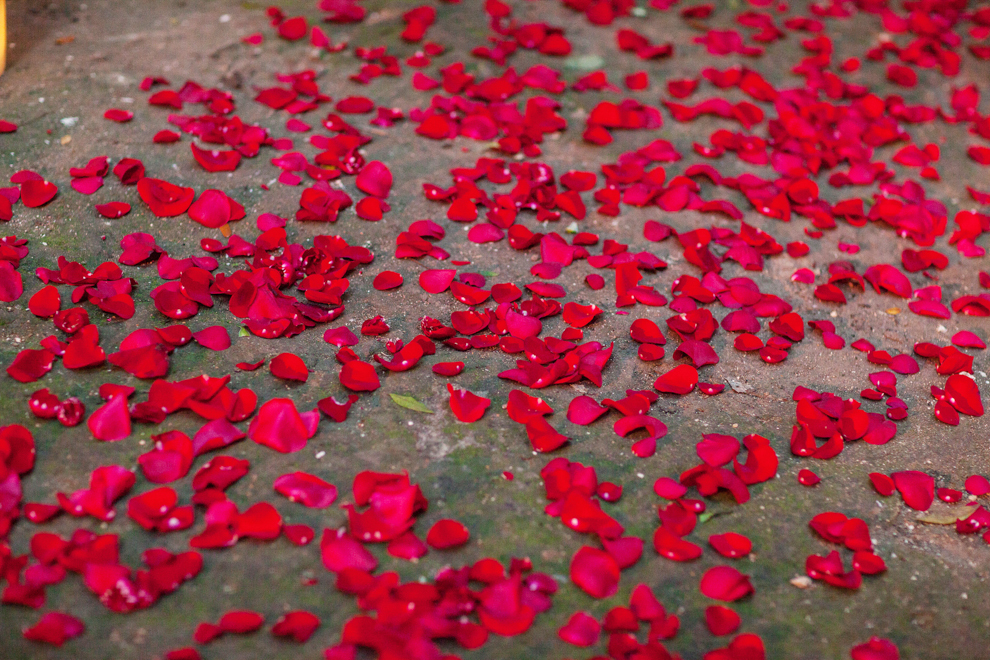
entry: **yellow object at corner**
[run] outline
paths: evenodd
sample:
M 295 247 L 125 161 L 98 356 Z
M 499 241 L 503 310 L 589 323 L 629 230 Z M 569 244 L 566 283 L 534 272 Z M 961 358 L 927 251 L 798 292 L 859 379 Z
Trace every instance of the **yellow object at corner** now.
M 6 17 L 5 0 L 0 0 L 0 74 L 2 74 L 5 69 L 5 64 L 7 47 L 6 30 Z

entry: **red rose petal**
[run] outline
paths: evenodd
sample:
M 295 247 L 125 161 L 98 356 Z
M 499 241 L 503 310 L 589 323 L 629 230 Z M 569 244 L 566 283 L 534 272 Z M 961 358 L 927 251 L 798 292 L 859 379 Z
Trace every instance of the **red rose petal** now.
M 609 408 L 606 406 L 601 406 L 591 397 L 584 395 L 573 398 L 568 407 L 567 418 L 570 422 L 580 425 L 586 425 L 590 424 L 608 412 Z
M 447 387 L 450 396 L 449 403 L 451 410 L 456 418 L 461 422 L 470 423 L 474 422 L 480 419 L 491 404 L 491 400 L 477 395 L 467 390 L 456 388 L 448 382 Z
M 701 593 L 710 598 L 730 602 L 738 600 L 751 594 L 754 590 L 749 581 L 749 577 L 728 566 L 717 566 L 708 570 L 702 577 L 700 584 Z
M 48 181 L 41 179 L 32 179 L 23 182 L 20 186 L 20 194 L 22 203 L 29 208 L 34 208 L 42 206 L 51 201 L 58 194 L 58 189 L 56 185 Z
M 317 405 L 321 412 L 322 412 L 338 423 L 345 421 L 350 409 L 359 397 L 353 394 L 348 396 L 347 400 L 343 403 L 338 403 L 334 397 L 327 397 L 318 401 Z
M 154 215 L 158 217 L 174 217 L 186 212 L 192 203 L 195 194 L 193 189 L 177 186 L 166 181 L 145 177 L 137 181 L 137 189 L 140 197 L 147 204 Z
M 592 547 L 584 546 L 577 551 L 573 557 L 570 566 L 570 577 L 575 584 L 591 597 L 600 599 L 609 597 L 617 593 L 620 576 L 619 568 L 615 560 L 609 553 Z
M 104 204 L 99 204 L 95 206 L 97 212 L 104 217 L 110 219 L 116 219 L 122 217 L 130 212 L 131 208 L 130 204 L 115 201 Z
M 288 474 L 284 474 L 276 479 L 273 486 L 275 491 L 294 502 L 298 502 L 308 507 L 321 509 L 329 507 L 337 499 L 337 490 L 335 486 L 313 475 L 303 472 L 295 472 Z
M 194 340 L 201 345 L 212 350 L 217 351 L 225 350 L 231 346 L 231 340 L 228 332 L 226 328 L 222 326 L 211 326 L 191 334 Z
M 798 474 L 798 482 L 802 485 L 808 487 L 814 486 L 820 482 L 821 478 L 811 470 L 805 469 L 801 469 Z
M 28 306 L 29 310 L 35 315 L 41 318 L 48 318 L 53 316 L 60 310 L 61 300 L 58 289 L 55 286 L 49 285 L 44 287 L 32 296 L 29 301 Z
M 107 109 L 103 116 L 109 120 L 120 123 L 125 123 L 133 119 L 134 114 L 131 111 L 115 108 Z
M 935 482 L 933 477 L 923 472 L 913 471 L 892 472 L 891 477 L 896 488 L 901 494 L 904 501 L 909 507 L 922 511 L 927 511 L 931 506 L 934 500 L 934 490 Z
M 688 365 L 680 365 L 659 376 L 654 383 L 654 388 L 663 393 L 682 394 L 686 394 L 692 391 L 698 383 L 698 373 L 695 367 Z
M 276 637 L 289 638 L 298 643 L 304 643 L 313 635 L 320 625 L 320 619 L 312 613 L 302 610 L 288 612 L 281 617 L 272 628 L 272 635 Z
M 945 400 L 960 413 L 972 416 L 980 416 L 984 415 L 984 409 L 978 388 L 973 378 L 959 374 L 954 374 L 947 379 L 945 387 Z
M 324 567 L 331 572 L 338 573 L 347 569 L 357 569 L 365 571 L 372 571 L 377 567 L 378 563 L 374 556 L 362 545 L 344 530 L 333 530 L 325 529 L 321 541 L 321 554 Z
M 202 149 L 193 142 L 190 145 L 194 158 L 206 171 L 213 172 L 234 171 L 240 163 L 242 157 L 241 153 L 235 150 Z
M 364 166 L 356 178 L 355 183 L 358 189 L 372 196 L 384 199 L 388 197 L 393 183 L 392 174 L 386 165 L 378 161 L 371 161 Z
M 889 640 L 873 636 L 867 642 L 855 646 L 851 649 L 850 654 L 851 660 L 900 660 L 900 655 L 897 646 Z
M 233 221 L 239 220 L 245 217 L 245 210 L 240 204 L 221 191 L 212 189 L 204 191 L 196 201 L 192 203 L 188 210 L 189 217 L 207 228 L 219 228 Z
M 462 373 L 465 367 L 465 363 L 457 361 L 459 362 L 440 362 L 433 365 L 432 370 L 436 374 L 447 377 L 451 377 Z
M 360 360 L 351 360 L 342 366 L 339 376 L 340 383 L 345 387 L 353 391 L 374 391 L 380 387 L 380 383 L 379 378 L 373 366 Z
M 315 410 L 299 414 L 292 399 L 271 399 L 260 407 L 248 430 L 248 437 L 254 441 L 283 453 L 294 452 L 304 448 L 309 440 L 316 432 L 319 422 L 319 412 Z
M 94 438 L 104 441 L 116 441 L 121 440 L 129 436 L 131 432 L 131 419 L 127 404 L 127 397 L 121 393 L 110 398 L 108 402 L 94 412 L 86 422 Z
M 450 269 L 443 269 L 439 270 L 426 270 L 420 273 L 419 278 L 420 286 L 429 293 L 437 294 L 447 290 L 453 281 L 456 274 L 456 270 Z
M 466 543 L 470 539 L 470 534 L 467 528 L 461 523 L 455 520 L 447 519 L 443 519 L 436 522 L 427 533 L 426 542 L 430 547 L 443 550 L 458 547 Z
M 384 271 L 375 276 L 373 283 L 373 288 L 380 291 L 390 290 L 398 287 L 403 284 L 403 279 L 402 275 L 393 271 Z
M 705 620 L 708 628 L 712 635 L 721 636 L 732 634 L 737 630 L 741 624 L 741 618 L 736 612 L 724 606 L 716 605 L 705 608 Z
M 45 613 L 36 624 L 24 630 L 23 635 L 25 639 L 52 645 L 60 647 L 67 641 L 82 635 L 86 628 L 82 621 L 68 614 L 57 611 Z
M 558 635 L 564 642 L 580 647 L 588 647 L 597 643 L 601 630 L 601 626 L 595 618 L 584 612 L 575 612 L 565 625 L 558 630 Z
M 885 497 L 892 495 L 896 489 L 894 482 L 889 476 L 881 473 L 870 473 L 869 476 L 871 483 L 876 491 L 881 495 Z
M 289 541 L 295 545 L 299 546 L 303 546 L 307 545 L 315 539 L 315 532 L 312 527 L 302 524 L 295 525 L 283 525 L 282 532 Z
M 673 561 L 689 561 L 699 558 L 703 553 L 702 548 L 695 544 L 685 540 L 674 534 L 666 528 L 662 526 L 655 531 L 653 538 L 654 549 L 662 556 Z
M 736 533 L 729 532 L 723 534 L 713 535 L 709 537 L 709 543 L 722 555 L 729 558 L 739 558 L 750 554 L 752 550 L 752 542 L 746 537 Z
M 302 382 L 306 382 L 309 375 L 309 371 L 302 359 L 291 353 L 281 353 L 272 359 L 269 365 L 272 375 L 287 380 L 292 380 Z
M 220 619 L 217 625 L 225 633 L 245 634 L 259 629 L 264 624 L 264 618 L 260 613 L 249 611 L 232 611 L 223 615 Z
M 12 378 L 20 382 L 25 383 L 36 381 L 51 370 L 55 355 L 46 349 L 37 350 L 31 349 L 26 349 L 19 352 L 11 364 L 6 369 L 7 374 Z

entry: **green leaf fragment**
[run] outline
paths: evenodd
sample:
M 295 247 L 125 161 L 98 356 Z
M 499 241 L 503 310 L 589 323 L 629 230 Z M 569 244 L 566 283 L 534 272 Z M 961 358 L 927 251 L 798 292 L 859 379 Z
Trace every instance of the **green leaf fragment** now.
M 404 408 L 418 412 L 432 414 L 433 412 L 422 403 L 413 397 L 412 396 L 390 393 L 390 396 L 394 403 Z
M 564 66 L 571 69 L 585 70 L 589 71 L 601 68 L 604 64 L 604 60 L 601 56 L 590 54 L 588 55 L 570 57 L 564 61 Z

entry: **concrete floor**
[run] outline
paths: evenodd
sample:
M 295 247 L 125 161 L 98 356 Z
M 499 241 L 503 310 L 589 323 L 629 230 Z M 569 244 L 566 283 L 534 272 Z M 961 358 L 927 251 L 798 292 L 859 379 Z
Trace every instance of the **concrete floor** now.
M 858 351 L 827 351 L 812 331 L 783 364 L 769 365 L 731 348 L 732 337 L 720 330 L 711 343 L 722 359 L 705 377 L 713 382 L 739 381 L 751 389 L 710 398 L 663 396 L 653 410 L 671 429 L 656 457 L 636 460 L 605 419 L 584 429 L 564 422 L 564 410 L 581 387 L 552 387 L 540 393 L 557 412 L 553 422 L 575 440 L 561 455 L 597 467 L 600 478 L 624 485 L 624 497 L 608 511 L 648 544 L 657 523 L 653 480 L 692 467 L 701 433 L 763 434 L 782 457 L 778 478 L 755 488 L 745 507 L 717 497 L 708 503 L 713 516 L 693 537 L 735 530 L 754 540 L 754 556 L 739 568 L 752 575 L 756 596 L 735 605 L 745 630 L 762 635 L 770 658 L 838 660 L 873 634 L 894 639 L 906 660 L 982 658 L 990 644 L 990 546 L 942 525 L 921 524 L 896 498 L 878 501 L 866 474 L 919 468 L 937 476 L 938 485 L 960 488 L 966 475 L 989 471 L 990 417 L 966 418 L 954 429 L 934 421 L 929 386 L 945 383 L 929 363 L 897 385 L 911 412 L 887 446 L 854 444 L 830 462 L 796 459 L 788 450 L 797 384 L 854 398 L 874 369 Z M 275 184 L 270 150 L 231 173 L 207 174 L 194 163 L 185 142 L 154 146 L 150 136 L 167 126 L 167 110 L 148 106 L 137 84 L 147 75 L 165 75 L 177 86 L 187 79 L 233 91 L 240 116 L 284 137 L 286 116 L 251 101 L 253 87 L 274 84 L 273 73 L 315 69 L 321 89 L 333 97 L 364 93 L 380 104 L 407 108 L 427 105 L 431 94 L 412 91 L 408 78 L 380 78 L 365 88 L 346 80 L 361 64 L 348 52 L 313 57 L 308 47 L 275 39 L 261 3 L 216 0 L 100 0 L 46 3 L 11 1 L 8 70 L 0 80 L 0 117 L 20 124 L 18 132 L 0 136 L 0 169 L 34 169 L 61 186 L 59 198 L 41 209 L 21 208 L 0 230 L 30 240 L 31 253 L 22 266 L 26 295 L 0 310 L 0 363 L 51 333 L 51 325 L 27 313 L 27 298 L 41 286 L 31 273 L 64 255 L 90 265 L 117 258 L 120 236 L 147 230 L 176 258 L 198 254 L 199 238 L 222 236 L 182 218 L 156 220 L 130 189 L 111 181 L 92 198 L 71 191 L 67 169 L 100 155 L 141 158 L 151 176 L 227 192 L 248 210 L 233 230 L 252 239 L 258 213 L 293 214 L 300 190 Z M 537 569 L 563 578 L 574 550 L 590 541 L 545 515 L 539 471 L 547 459 L 532 455 L 524 434 L 500 409 L 511 387 L 496 374 L 515 365 L 511 356 L 486 350 L 454 355 L 448 349 L 436 358 L 468 363 L 457 384 L 494 400 L 482 424 L 460 425 L 449 412 L 444 381 L 420 367 L 383 378 L 383 388 L 359 401 L 344 425 L 325 423 L 304 452 L 283 456 L 245 441 L 224 453 L 252 460 L 251 474 L 227 493 L 240 505 L 270 498 L 289 522 L 334 529 L 345 523 L 344 512 L 288 507 L 268 487 L 276 476 L 299 469 L 319 474 L 345 492 L 358 470 L 408 471 L 432 503 L 416 527 L 423 533 L 436 518 L 455 517 L 471 529 L 474 541 L 454 553 L 432 553 L 415 565 L 392 559 L 376 548 L 384 567 L 410 580 L 485 557 L 531 556 Z M 336 591 L 314 545 L 298 549 L 281 540 L 206 552 L 203 574 L 149 610 L 121 616 L 106 611 L 74 576 L 49 591 L 46 608 L 71 612 L 85 621 L 88 633 L 59 650 L 30 644 L 18 634 L 39 612 L 0 606 L 2 658 L 146 659 L 190 643 L 195 626 L 233 608 L 259 610 L 272 622 L 286 609 L 308 609 L 321 617 L 324 625 L 306 645 L 279 644 L 266 633 L 224 639 L 204 649 L 204 658 L 313 658 L 338 640 L 342 624 L 357 612 L 354 600 Z M 289 223 L 290 240 L 308 243 L 317 233 L 336 233 L 367 246 L 379 257 L 352 283 L 346 321 L 384 314 L 393 328 L 389 337 L 412 337 L 423 314 L 443 319 L 461 306 L 420 292 L 414 277 L 429 265 L 391 259 L 396 235 L 417 218 L 443 218 L 444 207 L 423 199 L 421 183 L 449 184 L 449 168 L 468 166 L 490 151 L 479 141 L 436 143 L 417 137 L 409 121 L 383 131 L 356 120 L 373 138 L 366 156 L 387 162 L 395 175 L 391 214 L 374 226 L 350 215 L 330 227 Z M 96 443 L 83 425 L 70 429 L 33 420 L 24 401 L 39 386 L 98 405 L 97 387 L 106 381 L 148 386 L 109 367 L 72 374 L 57 366 L 40 384 L 0 380 L 0 419 L 32 428 L 38 445 L 38 466 L 24 481 L 25 501 L 53 502 L 55 492 L 83 488 L 89 471 L 103 464 L 133 466 L 153 435 L 171 427 L 192 433 L 199 425 L 193 416 L 174 415 L 161 427 L 142 425 L 123 443 Z M 562 658 L 604 653 L 604 643 L 581 654 L 557 640 L 556 631 L 579 608 L 601 616 L 646 581 L 683 623 L 669 649 L 691 659 L 726 643 L 705 630 L 698 576 L 718 561 L 713 551 L 686 565 L 661 559 L 648 547 L 641 562 L 624 572 L 618 596 L 598 602 L 564 583 L 552 607 L 523 637 L 497 638 L 464 658 Z M 328 394 L 341 395 L 333 356 L 318 327 L 288 341 L 236 336 L 232 349 L 217 354 L 193 347 L 173 355 L 170 378 L 234 373 L 232 386 L 253 388 L 261 399 L 291 395 L 304 410 Z M 692 54 L 648 63 L 616 51 L 607 32 L 553 2 L 519 3 L 518 15 L 565 27 L 575 49 L 568 81 L 581 74 L 579 56 L 599 57 L 614 82 L 640 68 L 649 71 L 654 87 L 635 96 L 654 105 L 665 81 L 736 62 L 688 49 L 695 30 L 672 14 L 617 21 Z M 833 260 L 847 258 L 859 266 L 899 262 L 901 250 L 913 244 L 872 223 L 830 231 L 804 258 L 774 257 L 756 274 L 728 265 L 726 276 L 750 275 L 763 290 L 787 298 L 806 319 L 827 318 L 831 309 L 789 276 L 799 266 L 822 271 Z M 811 516 L 831 509 L 865 519 L 889 570 L 852 593 L 817 584 L 803 591 L 788 582 L 804 572 L 804 557 L 832 549 L 806 528 Z M 847 341 L 864 336 L 891 353 L 908 352 L 915 341 L 945 342 L 959 329 L 988 336 L 987 320 L 957 315 L 944 322 L 912 315 L 901 300 L 868 292 L 854 295 L 832 320 Z M 685 125 L 670 120 L 656 133 L 626 132 L 604 149 L 581 142 L 582 116 L 603 96 L 568 92 L 559 97 L 571 129 L 545 144 L 544 160 L 558 172 L 597 167 L 657 136 L 671 141 L 685 154 L 722 124 L 709 118 Z M 585 337 L 616 346 L 599 399 L 646 387 L 673 362 L 641 363 L 627 334 L 630 317 L 615 315 L 611 287 L 595 293 L 581 283 L 591 268 L 582 263 L 556 279 L 581 303 L 595 302 L 606 311 Z M 654 217 L 683 231 L 728 221 L 705 215 L 626 208 L 618 219 L 590 213 L 580 228 L 653 252 L 672 265 L 646 282 L 667 293 L 678 274 L 694 271 L 671 241 L 650 245 L 642 239 L 642 221 Z M 938 123 L 909 128 L 917 144 L 940 143 L 942 181 L 926 184 L 926 192 L 954 212 L 971 206 L 964 185 L 988 188 L 986 170 L 965 159 L 966 129 Z M 64 516 L 40 529 L 21 520 L 9 539 L 16 554 L 27 552 L 30 535 L 41 529 L 66 535 L 79 526 L 121 534 L 122 561 L 134 565 L 148 546 L 182 550 L 201 526 L 163 537 L 146 533 L 122 517 L 110 527 Z M 459 59 L 480 78 L 500 71 L 465 54 L 487 34 L 483 15 L 468 2 L 441 6 L 428 38 L 449 46 L 428 73 Z M 476 245 L 447 221 L 446 249 L 497 281 L 529 281 L 530 253 L 514 252 L 503 243 Z M 415 3 L 368 0 L 365 24 L 327 28 L 335 42 L 387 46 L 403 58 L 416 50 L 399 39 L 401 13 Z M 153 266 L 125 269 L 137 282 L 138 314 L 124 322 L 97 312 L 104 347 L 114 347 L 133 329 L 165 325 L 146 294 L 160 282 Z M 924 70 L 920 87 L 902 92 L 907 102 L 946 106 L 951 85 L 990 84 L 989 70 L 969 60 L 953 82 Z M 305 385 L 285 385 L 266 372 L 237 373 L 233 365 L 283 352 L 297 352 L 314 371 Z M 861 54 L 879 29 L 876 19 L 829 23 L 837 60 Z M 940 276 L 946 299 L 978 291 L 976 276 L 988 259 L 961 260 L 941 237 L 951 264 Z M 797 38 L 774 45 L 774 56 L 745 60 L 778 86 L 799 83 L 787 70 L 802 54 Z M 805 239 L 802 219 L 786 225 L 748 212 L 745 218 L 783 243 Z M 386 295 L 370 290 L 371 277 L 383 270 L 399 270 L 407 284 Z M 194 328 L 223 323 L 236 335 L 236 322 L 220 304 L 189 321 Z M 112 200 L 131 202 L 133 213 L 113 222 L 97 217 L 92 204 Z M 425 417 L 393 405 L 389 393 L 412 394 L 438 412 Z M 134 110 L 134 121 L 119 126 L 101 118 L 110 106 Z M 725 174 L 771 172 L 727 158 L 716 164 Z M 811 490 L 798 485 L 795 473 L 805 466 L 816 470 L 823 482 Z M 285 12 L 317 18 L 313 2 L 287 1 Z M 873 65 L 856 80 L 884 89 L 881 67 Z M 260 30 L 267 38 L 258 49 L 240 43 L 239 37 Z M 520 71 L 543 60 L 523 51 L 511 63 Z M 639 306 L 634 313 L 662 322 L 669 310 Z M 837 242 L 857 243 L 862 250 L 852 258 L 837 251 Z M 378 351 L 375 340 L 363 339 L 360 354 Z M 847 195 L 823 185 L 823 195 L 834 201 Z M 190 495 L 188 480 L 174 484 L 184 500 Z M 988 371 L 984 353 L 978 353 L 975 370 Z M 729 26 L 727 11 L 712 24 Z M 303 117 L 316 126 L 322 113 Z

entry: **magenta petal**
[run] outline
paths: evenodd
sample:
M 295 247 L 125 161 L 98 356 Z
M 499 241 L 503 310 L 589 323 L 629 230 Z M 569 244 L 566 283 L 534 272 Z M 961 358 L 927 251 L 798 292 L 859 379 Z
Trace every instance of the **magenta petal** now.
M 591 396 L 581 395 L 573 399 L 568 406 L 567 419 L 575 424 L 582 425 L 586 425 L 590 424 L 608 412 L 609 408 L 598 404 Z
M 367 163 L 358 175 L 355 181 L 356 186 L 362 191 L 370 195 L 380 198 L 388 198 L 393 182 L 392 174 L 387 166 L 379 161 L 372 161 Z
M 24 630 L 23 635 L 25 639 L 57 646 L 61 646 L 67 641 L 83 634 L 85 626 L 82 621 L 68 614 L 56 611 L 46 613 L 34 626 Z
M 584 612 L 576 612 L 558 632 L 558 636 L 566 643 L 581 647 L 593 646 L 598 641 L 602 627 L 595 618 Z
M 275 491 L 294 502 L 298 502 L 308 507 L 322 509 L 330 506 L 337 499 L 337 490 L 335 486 L 311 474 L 298 472 L 282 475 L 276 479 L 273 486 Z
M 327 570 L 338 573 L 347 569 L 357 569 L 370 572 L 376 568 L 378 563 L 374 556 L 360 543 L 343 530 L 336 530 L 325 529 L 321 541 L 320 546 L 323 564 Z

